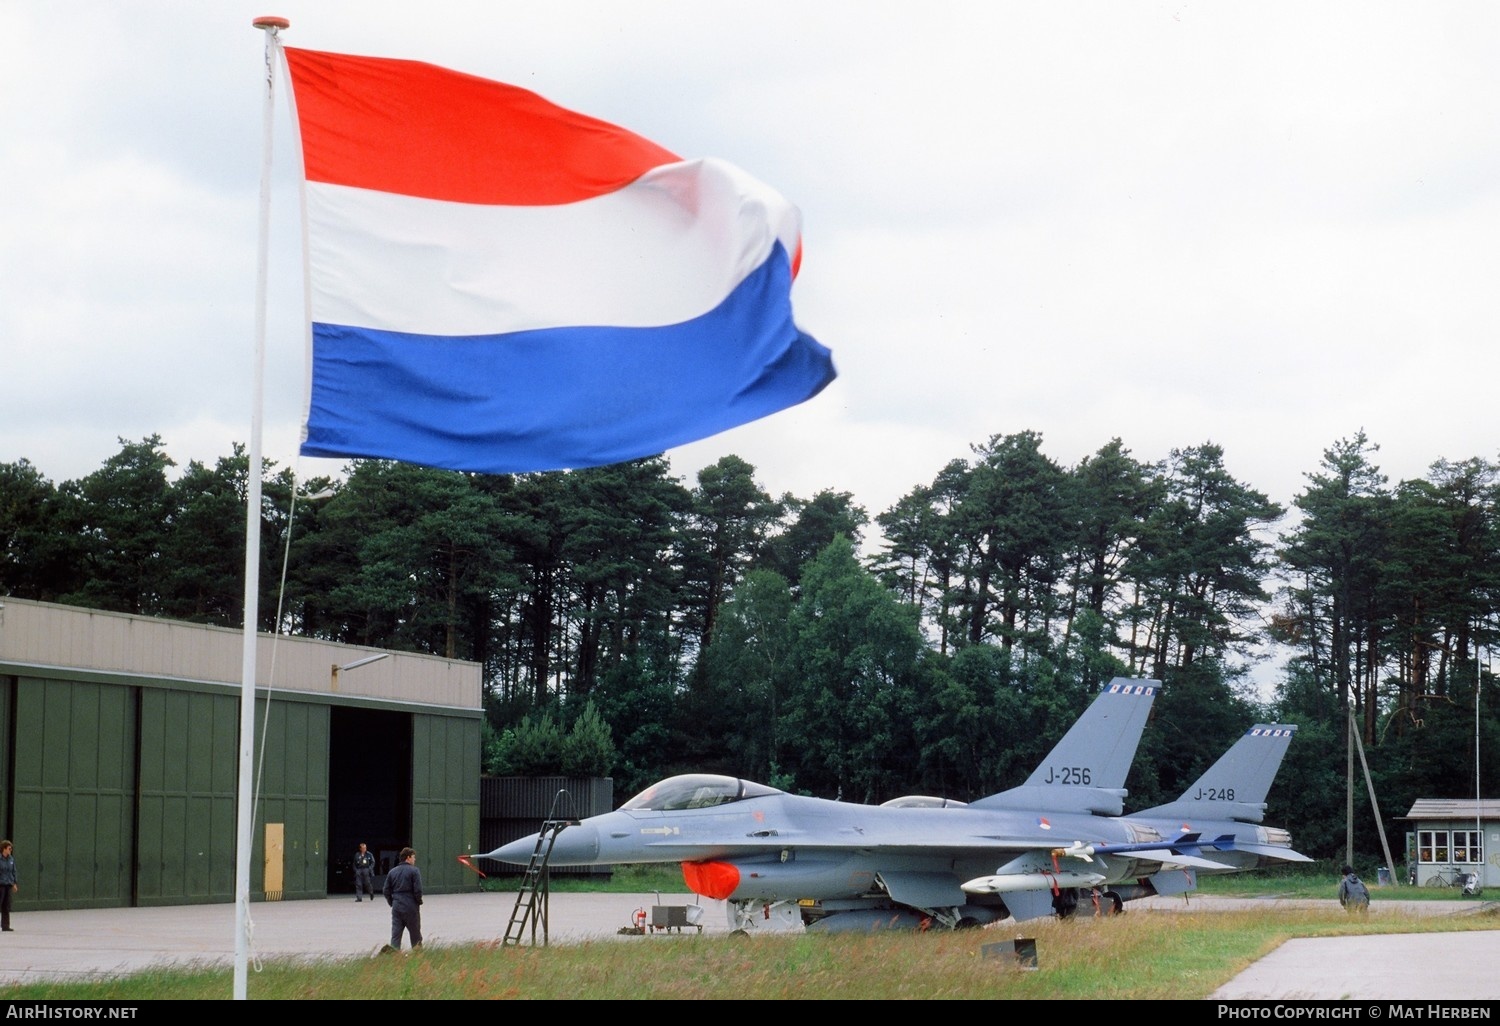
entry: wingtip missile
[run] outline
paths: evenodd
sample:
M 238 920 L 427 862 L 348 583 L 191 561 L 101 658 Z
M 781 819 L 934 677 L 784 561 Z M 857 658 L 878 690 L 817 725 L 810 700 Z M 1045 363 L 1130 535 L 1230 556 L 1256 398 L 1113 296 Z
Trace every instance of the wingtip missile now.
M 1077 858 L 1089 862 L 1093 861 L 1092 857 L 1097 851 L 1097 846 L 1075 841 L 1065 847 L 1052 849 L 1051 853 L 1054 863 L 1061 858 Z

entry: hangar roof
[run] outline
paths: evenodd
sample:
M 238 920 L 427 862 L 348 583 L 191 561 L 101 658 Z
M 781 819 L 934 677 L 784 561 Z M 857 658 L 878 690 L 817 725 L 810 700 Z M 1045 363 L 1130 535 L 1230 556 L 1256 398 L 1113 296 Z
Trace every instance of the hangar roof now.
M 240 630 L 0 596 L 0 664 L 41 669 L 57 667 L 145 677 L 242 685 L 243 634 Z M 256 656 L 256 687 L 298 692 L 476 710 L 481 708 L 481 671 L 478 663 L 265 633 L 259 635 Z M 356 667 L 348 665 L 382 655 Z

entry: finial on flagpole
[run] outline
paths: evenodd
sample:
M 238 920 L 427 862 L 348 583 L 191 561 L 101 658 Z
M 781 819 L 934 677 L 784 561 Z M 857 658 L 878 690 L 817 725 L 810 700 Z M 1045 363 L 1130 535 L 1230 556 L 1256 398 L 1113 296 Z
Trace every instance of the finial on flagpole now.
M 289 20 L 285 18 L 277 16 L 262 16 L 254 19 L 253 26 L 259 29 L 268 30 L 277 30 L 289 28 Z

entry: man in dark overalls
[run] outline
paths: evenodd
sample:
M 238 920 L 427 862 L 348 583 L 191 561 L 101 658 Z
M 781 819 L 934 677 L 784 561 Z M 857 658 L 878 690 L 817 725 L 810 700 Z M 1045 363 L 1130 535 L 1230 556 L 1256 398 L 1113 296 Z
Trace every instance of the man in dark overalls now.
M 373 903 L 373 886 L 375 859 L 374 855 L 368 851 L 366 843 L 360 843 L 356 854 L 353 860 L 353 865 L 356 901 L 361 901 L 363 897 L 369 897 Z
M 383 889 L 383 894 L 392 910 L 392 928 L 389 950 L 400 950 L 403 929 L 409 934 L 412 949 L 420 948 L 422 942 L 421 923 L 422 885 L 420 872 L 415 865 L 416 852 L 408 846 L 400 851 L 400 862 L 387 873 Z

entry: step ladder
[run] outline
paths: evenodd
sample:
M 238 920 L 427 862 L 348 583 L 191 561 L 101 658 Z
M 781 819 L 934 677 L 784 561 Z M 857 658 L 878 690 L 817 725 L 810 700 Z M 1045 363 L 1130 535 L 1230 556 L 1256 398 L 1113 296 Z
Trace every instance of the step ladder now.
M 580 823 L 578 818 L 562 818 L 557 814 L 561 805 L 571 806 L 571 800 L 565 790 L 559 790 L 555 796 L 551 811 L 539 830 L 536 845 L 524 872 L 502 946 L 520 945 L 529 930 L 531 946 L 535 946 L 538 926 L 541 930 L 543 947 L 548 944 L 549 873 L 548 862 L 558 834 L 565 828 Z

